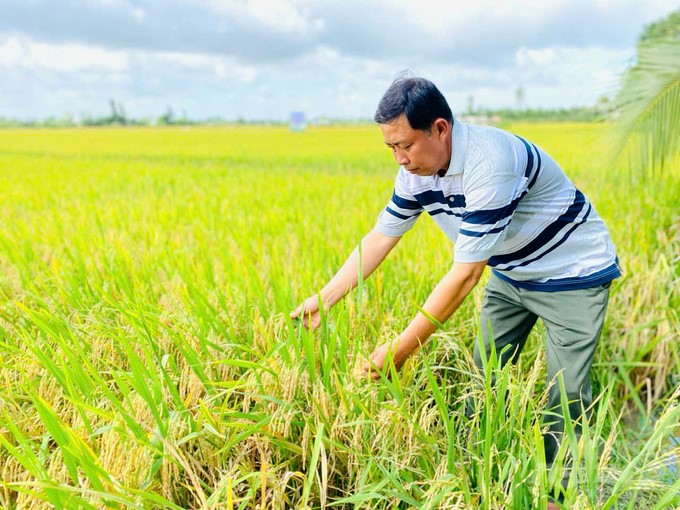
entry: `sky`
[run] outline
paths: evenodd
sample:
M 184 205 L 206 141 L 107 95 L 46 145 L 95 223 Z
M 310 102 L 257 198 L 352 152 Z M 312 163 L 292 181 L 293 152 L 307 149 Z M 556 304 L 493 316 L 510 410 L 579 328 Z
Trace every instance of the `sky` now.
M 469 106 L 491 108 L 517 107 L 552 108 L 593 105 L 603 96 L 613 96 L 622 73 L 635 56 L 635 44 L 643 28 L 679 7 L 678 0 L 110 0 L 0 0 L 0 117 L 31 119 L 68 115 L 78 118 L 109 114 L 111 98 L 123 107 L 128 117 L 153 119 L 171 109 L 175 115 L 196 119 L 286 120 L 292 111 L 303 111 L 308 118 L 324 117 L 350 119 L 370 119 L 383 92 L 404 69 L 433 81 L 447 98 L 454 112 L 464 112 Z M 518 104 L 518 89 L 523 89 L 523 100 Z

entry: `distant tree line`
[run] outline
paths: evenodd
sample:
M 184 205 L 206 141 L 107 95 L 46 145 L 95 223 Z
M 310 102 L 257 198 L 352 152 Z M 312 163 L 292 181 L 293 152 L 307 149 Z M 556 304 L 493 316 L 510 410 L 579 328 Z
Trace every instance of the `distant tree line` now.
M 69 114 L 58 117 L 52 116 L 37 120 L 27 120 L 13 119 L 0 116 L 0 127 L 46 127 L 51 128 L 89 126 L 175 126 L 237 124 L 238 125 L 287 124 L 287 120 L 253 120 L 240 117 L 234 120 L 215 117 L 204 119 L 190 119 L 185 115 L 177 116 L 170 107 L 160 116 L 153 118 L 134 118 L 127 115 L 122 105 L 110 100 L 111 114 L 103 116 L 84 116 L 77 118 Z M 609 102 L 605 97 L 596 106 L 588 107 L 584 106 L 568 108 L 548 109 L 525 108 L 521 109 L 512 108 L 498 109 L 477 108 L 464 112 L 465 116 L 485 117 L 500 119 L 501 122 L 522 121 L 584 122 L 601 120 Z M 372 119 L 348 119 L 323 117 L 318 123 L 311 119 L 308 124 L 313 125 L 372 123 Z
M 608 98 L 602 97 L 595 106 L 580 106 L 576 107 L 548 109 L 544 108 L 506 108 L 500 109 L 478 108 L 466 111 L 463 115 L 466 117 L 473 117 L 493 119 L 499 122 L 591 122 L 604 120 L 609 111 L 611 102 Z
M 235 124 L 240 125 L 285 124 L 289 121 L 238 118 L 234 120 L 230 120 L 219 117 L 213 117 L 205 119 L 192 119 L 185 116 L 177 117 L 170 107 L 164 114 L 154 118 L 135 118 L 127 116 L 122 106 L 116 105 L 111 114 L 98 117 L 94 116 L 84 116 L 77 118 L 69 114 L 58 117 L 51 116 L 43 119 L 26 120 L 22 119 L 13 119 L 0 116 L 0 127 L 37 127 L 58 128 L 88 126 L 178 126 Z M 465 112 L 464 116 L 485 117 L 496 119 L 502 122 L 524 121 L 531 122 L 589 122 L 603 119 L 603 104 L 594 107 L 580 106 L 581 107 L 551 109 L 543 108 L 525 108 L 520 110 L 511 108 L 495 109 L 481 108 Z M 324 117 L 319 123 L 310 118 L 309 125 L 351 124 L 372 123 L 371 119 L 353 119 L 331 118 Z
M 219 122 L 219 119 L 211 119 L 200 121 L 188 119 L 185 112 L 180 116 L 176 115 L 171 107 L 167 108 L 166 112 L 156 118 L 134 118 L 127 115 L 122 104 L 112 99 L 109 100 L 110 114 L 102 116 L 91 116 L 85 115 L 78 119 L 69 113 L 59 117 L 51 116 L 37 120 L 27 120 L 13 119 L 0 116 L 0 127 L 68 127 L 91 126 L 158 126 L 204 124 Z

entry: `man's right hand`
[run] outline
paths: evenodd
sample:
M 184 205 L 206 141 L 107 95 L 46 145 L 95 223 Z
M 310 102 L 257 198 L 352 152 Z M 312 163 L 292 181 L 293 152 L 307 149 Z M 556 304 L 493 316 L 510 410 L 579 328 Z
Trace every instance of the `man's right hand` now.
M 289 314 L 291 319 L 300 319 L 302 323 L 307 329 L 316 330 L 319 326 L 321 322 L 321 316 L 319 306 L 319 295 L 313 295 L 308 298 L 293 311 Z

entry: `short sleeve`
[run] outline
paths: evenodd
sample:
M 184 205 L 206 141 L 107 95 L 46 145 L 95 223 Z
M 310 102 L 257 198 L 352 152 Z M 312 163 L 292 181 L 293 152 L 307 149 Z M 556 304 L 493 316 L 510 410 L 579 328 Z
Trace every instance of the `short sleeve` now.
M 423 210 L 422 206 L 415 198 L 409 188 L 405 177 L 405 173 L 402 168 L 397 175 L 391 199 L 380 214 L 376 223 L 375 230 L 387 236 L 400 237 L 410 230 Z

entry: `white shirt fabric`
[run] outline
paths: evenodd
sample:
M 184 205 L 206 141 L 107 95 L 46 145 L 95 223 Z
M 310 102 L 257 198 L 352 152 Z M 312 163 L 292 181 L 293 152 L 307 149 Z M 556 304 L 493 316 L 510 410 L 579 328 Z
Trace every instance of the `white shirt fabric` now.
M 615 249 L 606 226 L 586 197 L 572 184 L 555 161 L 539 147 L 511 133 L 492 127 L 471 125 L 453 119 L 451 163 L 444 177 L 412 175 L 402 167 L 398 172 L 392 197 L 378 219 L 375 229 L 388 236 L 401 236 L 410 230 L 421 213 L 426 211 L 454 244 L 454 260 L 460 262 L 475 262 L 487 260 L 496 275 L 522 288 L 544 291 L 558 291 L 592 287 L 604 284 L 621 275 Z

